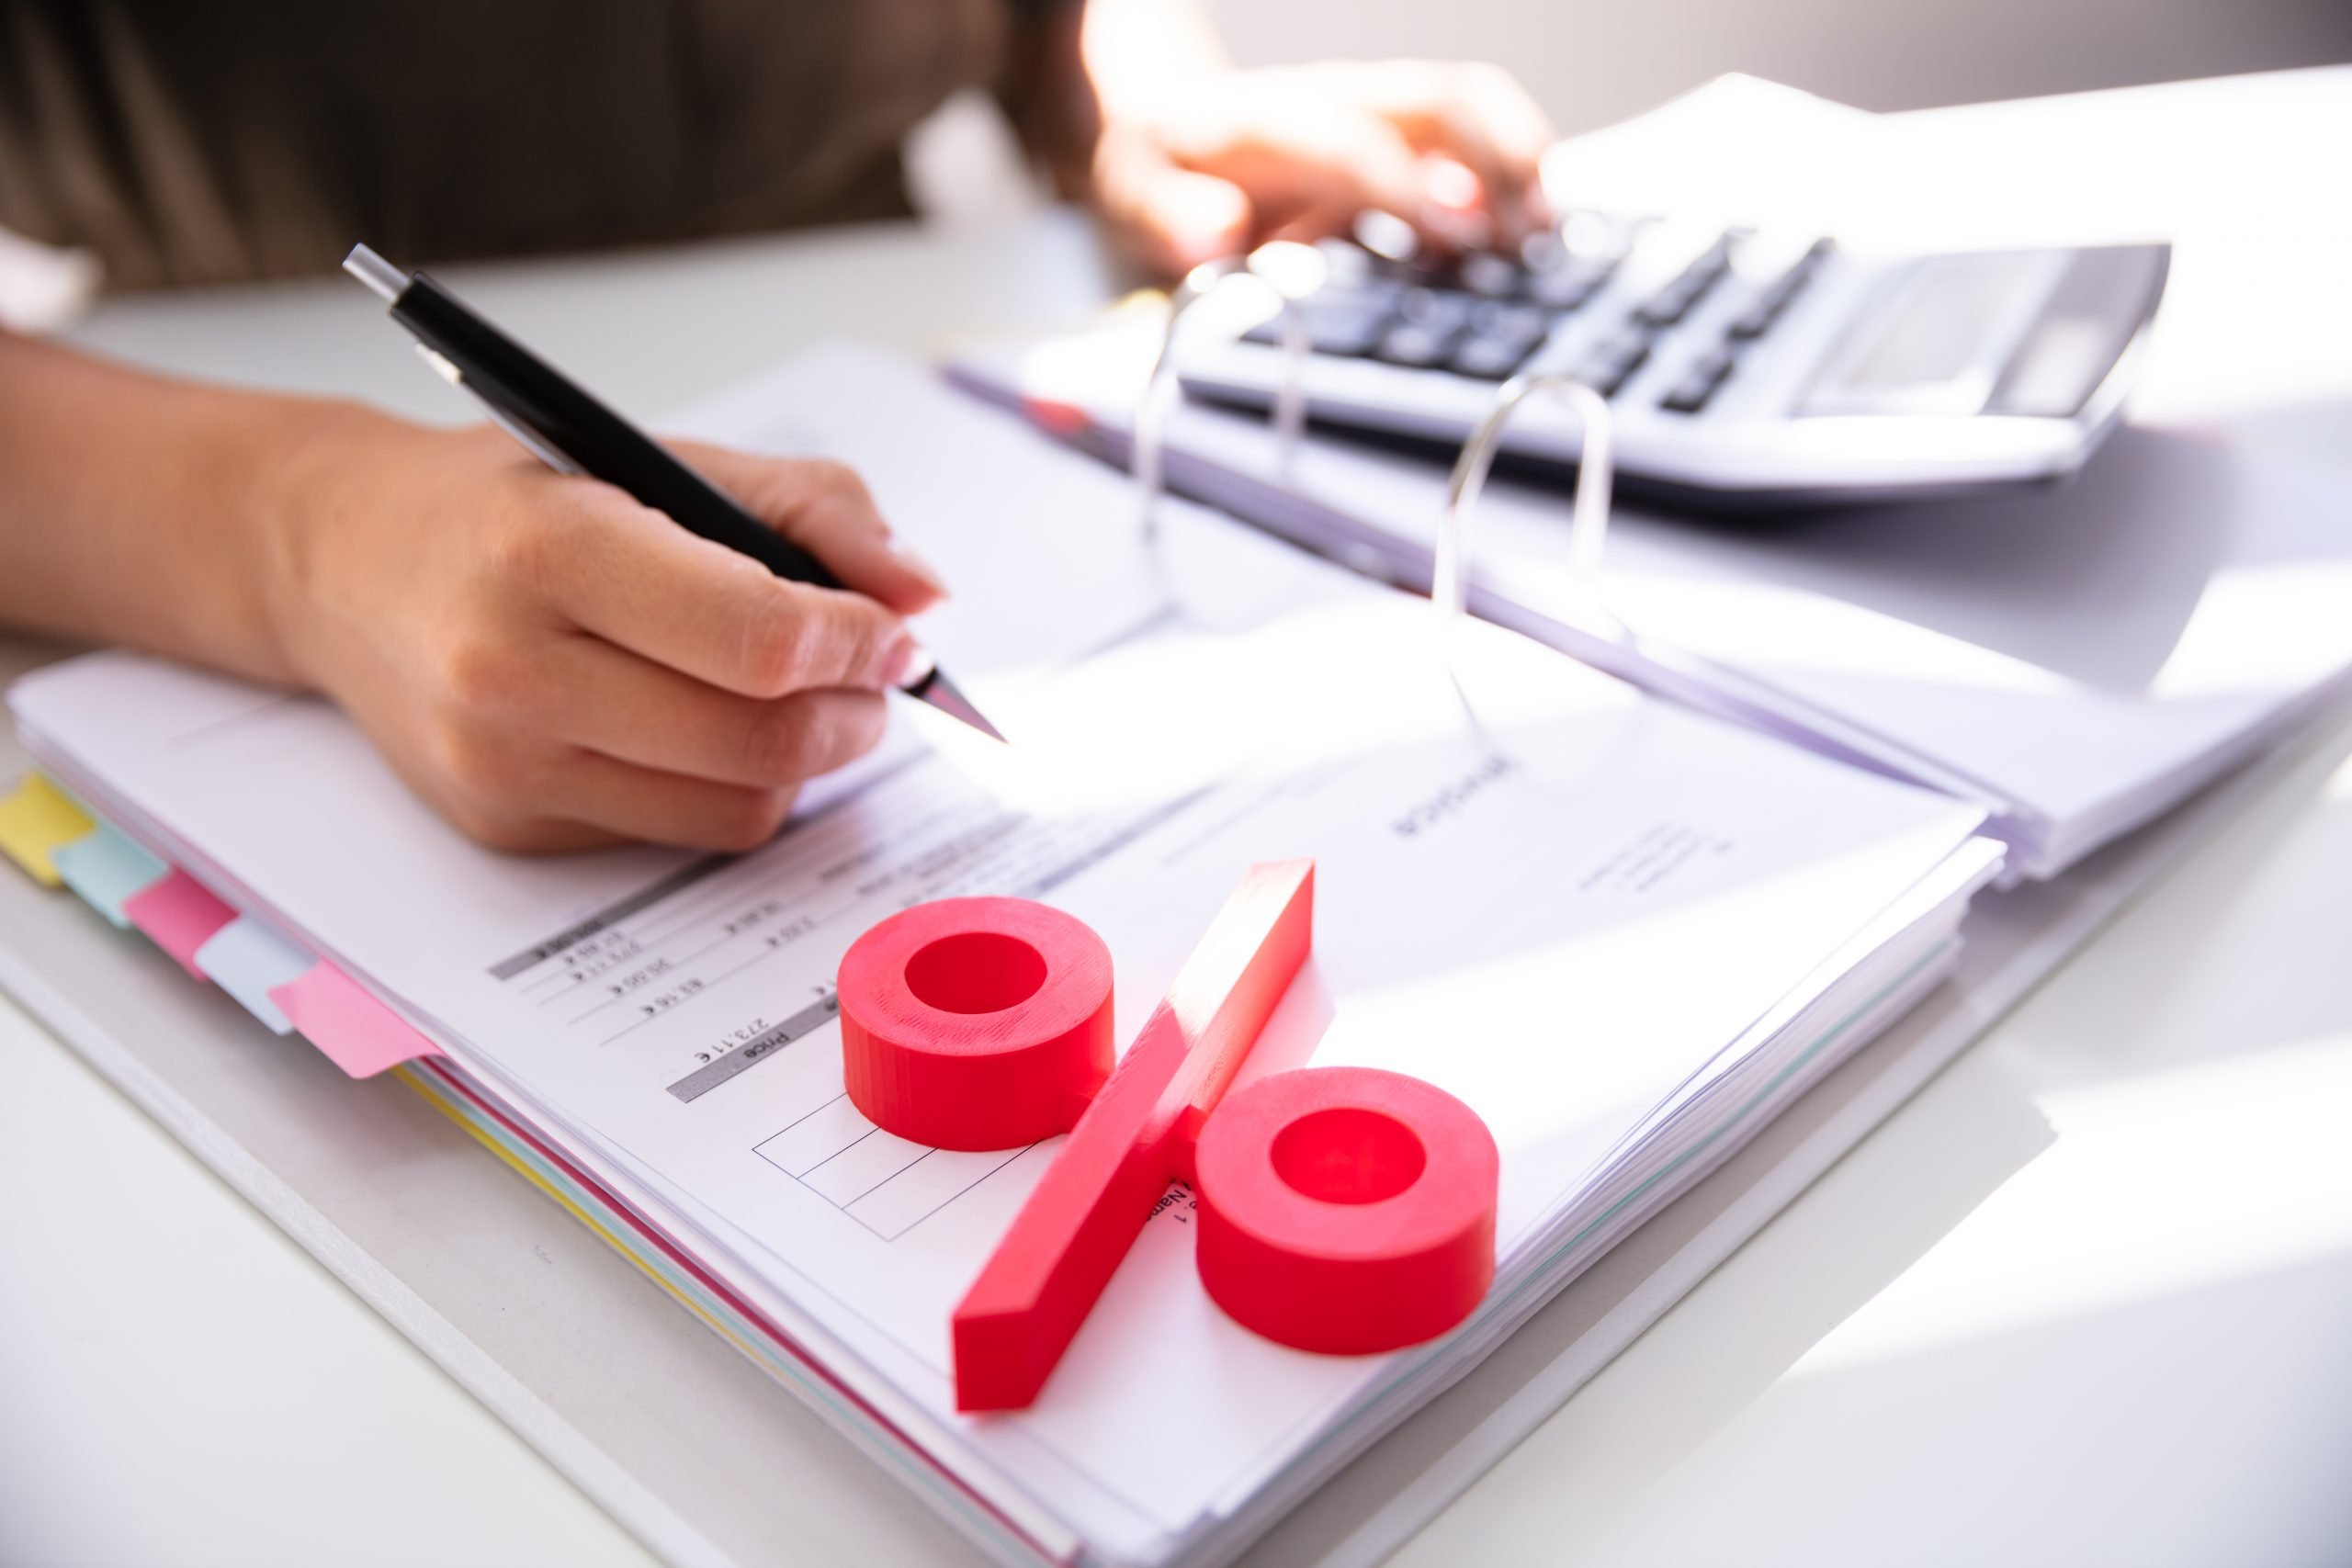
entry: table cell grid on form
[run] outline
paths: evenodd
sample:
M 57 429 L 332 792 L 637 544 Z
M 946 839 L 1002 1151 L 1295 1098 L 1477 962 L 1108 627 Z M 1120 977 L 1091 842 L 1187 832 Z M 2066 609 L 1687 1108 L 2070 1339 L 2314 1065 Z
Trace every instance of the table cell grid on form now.
M 843 1092 L 755 1147 L 767 1163 L 835 1205 L 885 1240 L 893 1240 L 1035 1145 L 1003 1150 L 956 1151 L 933 1149 L 882 1131 L 862 1114 Z
M 836 1094 L 756 1147 L 763 1157 L 794 1178 L 799 1179 L 876 1129 L 842 1091 Z

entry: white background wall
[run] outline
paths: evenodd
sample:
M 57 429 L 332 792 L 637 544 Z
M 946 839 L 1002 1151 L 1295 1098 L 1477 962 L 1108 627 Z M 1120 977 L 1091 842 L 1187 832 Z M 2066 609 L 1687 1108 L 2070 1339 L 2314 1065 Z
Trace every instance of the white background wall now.
M 1887 110 L 2352 60 L 2352 0 L 1207 0 L 1240 59 L 1253 64 L 1329 56 L 1420 55 L 1498 60 L 1511 66 L 1566 132 L 1621 118 L 1724 71 L 1745 71 L 1868 108 Z

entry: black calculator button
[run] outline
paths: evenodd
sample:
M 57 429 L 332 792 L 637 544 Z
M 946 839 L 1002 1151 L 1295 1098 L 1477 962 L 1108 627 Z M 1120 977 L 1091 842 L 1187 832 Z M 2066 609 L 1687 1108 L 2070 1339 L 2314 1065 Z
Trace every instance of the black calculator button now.
M 1477 301 L 1473 296 L 1456 290 L 1432 288 L 1408 288 L 1397 300 L 1397 310 L 1405 323 L 1436 332 L 1457 332 L 1467 324 Z
M 1295 306 L 1304 316 L 1309 344 L 1315 352 L 1338 356 L 1357 357 L 1373 353 L 1395 319 L 1395 310 L 1385 297 L 1360 298 L 1320 295 Z M 1279 313 L 1244 333 L 1247 342 L 1280 346 L 1287 330 Z
M 1603 398 L 1614 398 L 1638 366 L 1634 364 L 1614 363 L 1595 363 L 1585 367 L 1577 378 Z
M 1334 309 L 1319 315 L 1312 311 L 1307 315 L 1308 340 L 1315 352 L 1341 356 L 1359 356 L 1370 354 L 1377 346 L 1394 315 L 1385 302 L 1365 302 L 1356 306 Z
M 1309 344 L 1315 352 L 1336 356 L 1356 357 L 1369 355 L 1376 348 L 1385 330 L 1385 316 L 1368 312 L 1345 321 L 1329 323 L 1322 330 L 1310 333 Z
M 1668 326 L 1679 322 L 1729 270 L 1731 240 L 1729 236 L 1719 239 L 1636 311 L 1638 319 L 1652 326 Z
M 1622 331 L 1594 344 L 1571 374 L 1604 397 L 1612 397 L 1649 356 L 1650 347 L 1646 335 Z
M 1828 240 L 1818 241 L 1801 259 L 1762 290 L 1749 307 L 1728 326 L 1728 334 L 1735 339 L 1755 339 L 1769 331 L 1805 286 L 1832 246 Z
M 1547 333 L 1550 324 L 1549 313 L 1535 305 L 1490 300 L 1478 302 L 1469 315 L 1469 326 L 1478 335 L 1539 340 Z
M 1667 411 L 1689 414 L 1700 412 L 1714 390 L 1715 383 L 1686 379 L 1668 391 L 1660 400 L 1659 406 Z
M 1555 310 L 1570 311 L 1582 308 L 1607 281 L 1615 269 L 1615 262 L 1581 258 L 1567 258 L 1557 265 L 1531 270 L 1526 276 L 1526 297 L 1536 304 Z
M 1735 364 L 1731 352 L 1717 350 L 1698 359 L 1687 367 L 1679 379 L 1660 400 L 1660 407 L 1675 412 L 1695 413 L 1701 411 L 1728 377 Z
M 1520 293 L 1525 278 L 1524 271 L 1511 261 L 1492 253 L 1475 253 L 1464 257 L 1459 265 L 1458 275 L 1463 288 L 1470 293 L 1489 299 L 1508 299 Z
M 1376 358 L 1388 363 L 1414 368 L 1432 368 L 1447 362 L 1463 330 L 1457 325 L 1431 326 L 1407 320 L 1388 330 L 1373 352 Z
M 1648 334 L 1630 327 L 1621 327 L 1615 331 L 1606 333 L 1589 346 L 1587 355 L 1588 360 L 1624 360 L 1630 363 L 1637 363 L 1647 355 L 1651 344 Z
M 1640 321 L 1654 326 L 1668 326 L 1679 322 L 1695 304 L 1698 295 L 1679 286 L 1669 286 L 1643 305 L 1638 312 Z
M 1542 340 L 1539 336 L 1483 335 L 1465 338 L 1455 349 L 1450 367 L 1458 374 L 1485 379 L 1502 380 L 1517 370 Z

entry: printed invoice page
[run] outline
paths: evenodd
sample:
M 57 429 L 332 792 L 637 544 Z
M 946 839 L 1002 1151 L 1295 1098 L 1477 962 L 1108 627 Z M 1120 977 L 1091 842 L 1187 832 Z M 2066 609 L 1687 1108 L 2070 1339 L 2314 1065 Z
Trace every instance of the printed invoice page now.
M 247 909 L 270 911 L 446 1043 L 463 1066 L 659 1198 L 667 1223 L 727 1250 L 989 1469 L 1116 1560 L 1160 1559 L 1232 1508 L 1359 1404 L 1443 1349 L 1351 1359 L 1288 1352 L 1225 1321 L 1196 1285 L 1182 1195 L 1152 1224 L 1035 1410 L 1006 1419 L 953 1414 L 947 1315 L 1055 1149 L 933 1152 L 876 1131 L 843 1099 L 831 979 L 842 949 L 876 919 L 916 900 L 981 890 L 1047 898 L 1094 924 L 1115 953 L 1121 1040 L 1138 1024 L 1235 879 L 1252 860 L 1310 854 L 1319 863 L 1316 953 L 1251 1060 L 1253 1074 L 1309 1060 L 1384 1065 L 1430 1078 L 1472 1103 L 1505 1150 L 1500 1243 L 1506 1258 L 1639 1121 L 1753 1024 L 1834 977 L 1824 964 L 1968 857 L 1977 812 L 1669 708 L 1493 627 L 1464 627 L 1444 649 L 1426 605 L 1366 585 L 1231 524 L 1175 508 L 1158 548 L 1140 544 L 1126 484 L 897 365 L 838 352 L 803 361 L 697 423 L 704 434 L 854 461 L 894 522 L 960 589 L 925 636 L 1014 742 L 1002 749 L 918 711 L 876 757 L 818 790 L 796 826 L 763 852 L 729 860 L 642 849 L 534 863 L 481 852 L 428 814 L 332 708 L 121 654 L 76 662 L 19 687 L 11 700 L 36 750 Z

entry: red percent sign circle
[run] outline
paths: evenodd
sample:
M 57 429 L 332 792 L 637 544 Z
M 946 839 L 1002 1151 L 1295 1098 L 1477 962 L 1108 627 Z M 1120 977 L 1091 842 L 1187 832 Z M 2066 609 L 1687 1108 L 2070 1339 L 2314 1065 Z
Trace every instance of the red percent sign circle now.
M 1499 1159 L 1486 1125 L 1459 1100 L 1408 1076 L 1360 1068 L 1308 1068 L 1271 1076 L 1227 1100 L 1224 1093 L 1310 948 L 1314 866 L 1303 861 L 1256 866 L 1234 891 L 1133 1044 L 1113 1071 L 1111 956 L 1099 936 L 1070 915 L 1020 899 L 967 897 L 919 906 L 885 919 L 851 946 L 838 976 L 846 1077 L 852 1100 L 880 1128 L 913 1141 L 956 1149 L 1008 1148 L 1071 1132 L 954 1315 L 958 1407 L 971 1411 L 1031 1404 L 1171 1178 L 1193 1180 L 1201 1200 L 1197 1260 L 1205 1289 L 1236 1321 L 1283 1345 L 1327 1353 L 1372 1353 L 1421 1341 L 1452 1328 L 1476 1309 L 1491 1281 Z
M 1484 1297 L 1492 1278 L 1499 1156 L 1486 1124 L 1465 1103 L 1424 1081 L 1394 1072 L 1355 1067 L 1307 1068 L 1271 1076 L 1229 1097 L 1206 1123 L 1194 1155 L 1200 1209 L 1196 1259 L 1203 1285 L 1229 1316 L 1267 1337 L 1298 1348 L 1338 1354 L 1382 1352 L 1431 1338 L 1464 1320 Z
M 1113 961 L 1102 939 L 1082 921 L 1047 906 L 1012 897 L 943 899 L 902 910 L 865 932 L 845 953 L 837 976 L 847 1091 L 854 1106 L 876 1125 L 915 1142 L 955 1151 L 1016 1148 L 1072 1128 L 1114 1063 Z

